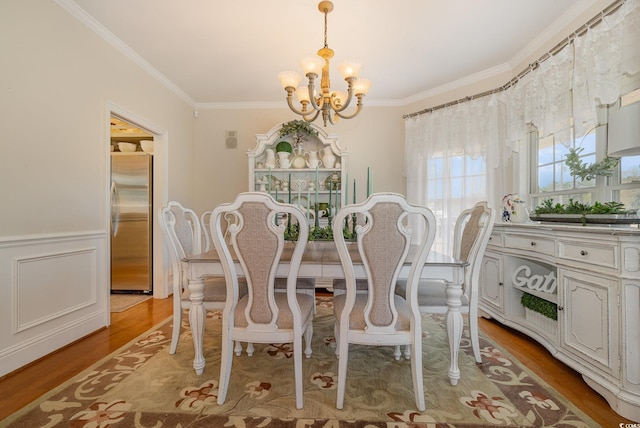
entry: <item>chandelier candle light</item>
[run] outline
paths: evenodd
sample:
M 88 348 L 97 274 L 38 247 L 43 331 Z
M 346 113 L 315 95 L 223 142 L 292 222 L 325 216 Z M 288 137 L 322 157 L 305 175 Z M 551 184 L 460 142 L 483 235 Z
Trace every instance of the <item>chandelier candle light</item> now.
M 321 112 L 325 128 L 328 122 L 334 124 L 338 117 L 349 119 L 355 117 L 362 108 L 362 99 L 368 91 L 371 84 L 369 79 L 357 78 L 361 67 L 360 63 L 353 61 L 343 63 L 339 69 L 348 85 L 348 92 L 336 91 L 331 91 L 329 73 L 330 60 L 334 55 L 334 51 L 327 46 L 327 14 L 333 10 L 333 3 L 329 1 L 322 1 L 318 4 L 318 8 L 324 15 L 324 47 L 318 50 L 317 55 L 303 59 L 301 63 L 304 73 L 308 79 L 307 89 L 303 86 L 298 87 L 302 77 L 296 71 L 282 71 L 278 76 L 283 87 L 287 93 L 287 103 L 292 111 L 300 115 L 308 122 L 313 122 Z M 356 111 L 351 114 L 342 113 L 350 104 L 354 94 L 357 99 Z M 315 82 L 321 70 L 320 95 L 316 94 Z M 293 95 L 294 91 L 302 107 L 301 111 L 293 105 Z

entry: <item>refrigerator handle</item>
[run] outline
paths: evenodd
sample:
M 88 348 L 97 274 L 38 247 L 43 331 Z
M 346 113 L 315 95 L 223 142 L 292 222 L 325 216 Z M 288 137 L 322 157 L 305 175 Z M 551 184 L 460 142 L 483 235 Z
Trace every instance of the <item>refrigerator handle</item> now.
M 116 238 L 117 234 L 119 225 L 119 213 L 120 209 L 119 205 L 119 195 L 117 189 L 116 182 L 112 182 L 111 187 L 111 224 L 112 236 Z

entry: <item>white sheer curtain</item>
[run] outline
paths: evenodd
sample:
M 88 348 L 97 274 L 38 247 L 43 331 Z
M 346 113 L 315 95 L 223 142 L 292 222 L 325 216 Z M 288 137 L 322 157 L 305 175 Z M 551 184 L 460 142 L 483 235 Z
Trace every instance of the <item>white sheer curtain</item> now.
M 571 42 L 547 59 L 540 62 L 507 89 L 496 94 L 459 103 L 405 119 L 405 172 L 407 179 L 407 197 L 411 202 L 425 205 L 436 211 L 443 211 L 445 218 L 454 219 L 463 210 L 479 200 L 487 200 L 493 208 L 500 208 L 501 195 L 514 190 L 504 188 L 504 163 L 517 148 L 520 140 L 524 138 L 533 124 L 544 136 L 553 134 L 567 142 L 572 120 L 575 124 L 575 137 L 579 138 L 597 125 L 596 108 L 599 104 L 611 104 L 620 97 L 625 79 L 640 79 L 640 0 L 626 0 L 617 10 L 579 36 L 571 35 Z M 474 192 L 467 194 L 459 189 L 448 189 L 449 193 L 442 195 L 430 194 L 428 160 L 440 157 L 447 158 L 462 155 L 475 159 L 480 157 L 486 161 L 486 173 L 482 185 L 486 190 L 480 195 Z M 451 233 L 447 222 L 438 232 L 445 242 Z M 456 175 L 456 171 L 443 169 L 442 174 Z M 445 244 L 439 251 L 450 252 L 450 248 Z

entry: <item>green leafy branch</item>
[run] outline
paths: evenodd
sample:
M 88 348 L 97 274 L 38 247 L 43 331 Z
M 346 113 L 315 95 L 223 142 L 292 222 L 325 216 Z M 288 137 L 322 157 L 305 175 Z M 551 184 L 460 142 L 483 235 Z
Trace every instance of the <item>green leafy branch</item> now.
M 281 129 L 279 131 L 279 136 L 283 137 L 294 134 L 304 134 L 314 136 L 318 136 L 318 131 L 313 128 L 309 123 L 303 120 L 293 120 L 282 125 Z
M 577 177 L 584 181 L 588 181 L 598 176 L 611 176 L 618 165 L 620 161 L 620 159 L 607 156 L 600 162 L 588 165 L 581 160 L 579 155 L 585 148 L 571 148 L 566 156 L 566 164 L 568 167 L 572 176 Z

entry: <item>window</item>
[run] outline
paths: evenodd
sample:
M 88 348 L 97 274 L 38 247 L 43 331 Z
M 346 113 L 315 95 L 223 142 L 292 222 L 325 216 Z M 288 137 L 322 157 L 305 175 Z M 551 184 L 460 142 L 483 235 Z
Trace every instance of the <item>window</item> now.
M 430 158 L 427 163 L 427 183 L 428 206 L 434 213 L 438 222 L 435 240 L 433 246 L 434 251 L 451 254 L 453 230 L 458 214 L 478 201 L 487 199 L 487 181 L 486 162 L 482 156 L 474 160 L 470 155 L 457 154 L 448 156 L 442 155 Z
M 614 201 L 622 202 L 627 210 L 640 209 L 640 155 L 621 157 L 619 166 L 612 177 L 598 176 L 590 180 L 582 180 L 571 175 L 565 161 L 570 148 L 581 149 L 579 156 L 583 163 L 590 164 L 601 161 L 605 156 L 607 141 L 606 125 L 593 130 L 583 137 L 577 140 L 572 137 L 569 142 L 557 141 L 553 135 L 538 139 L 536 132 L 532 133 L 531 156 L 533 168 L 531 172 L 531 207 L 535 208 L 547 199 L 553 199 L 554 203 L 567 204 L 570 199 L 583 203 L 591 204 L 597 201 L 603 202 Z

